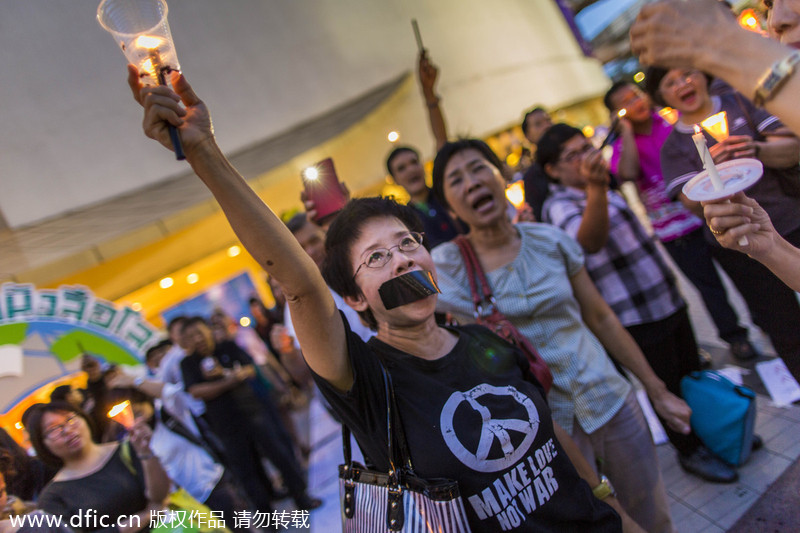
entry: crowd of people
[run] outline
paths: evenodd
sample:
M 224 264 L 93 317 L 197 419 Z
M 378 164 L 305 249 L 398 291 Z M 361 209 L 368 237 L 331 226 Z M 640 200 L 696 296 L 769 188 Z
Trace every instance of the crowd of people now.
M 578 128 L 553 121 L 542 106 L 525 114 L 522 124 L 534 159 L 522 172 L 530 212 L 510 208 L 504 193 L 511 173 L 486 143 L 476 139 L 450 140 L 435 86 L 439 71 L 422 50 L 417 69 L 437 149 L 429 188 L 419 149 L 404 145 L 387 154 L 386 170 L 411 198 L 406 206 L 390 198 L 356 198 L 322 224 L 316 223 L 314 204 L 304 197 L 306 210 L 284 222 L 251 189 L 216 145 L 209 111 L 182 74 L 172 73 L 171 86 L 142 87 L 136 68 L 129 67 L 129 86 L 144 111 L 144 134 L 171 150 L 169 127 L 177 128 L 189 164 L 215 197 L 243 245 L 264 269 L 276 304 L 268 310 L 258 297 L 250 300 L 253 328 L 240 327 L 219 309 L 207 317 L 176 317 L 167 325 L 168 338 L 147 351 L 147 374 L 137 378 L 85 356 L 88 389 L 56 388 L 49 403 L 31 406 L 23 420 L 37 459 L 8 445 L 0 485 L 45 513 L 72 516 L 87 506 L 110 516 L 153 514 L 177 486 L 225 518 L 230 529 L 250 529 L 231 520 L 239 512 L 269 511 L 284 497 L 306 512 L 322 504 L 307 491 L 308 441 L 296 428 L 292 416 L 317 393 L 334 418 L 349 428 L 372 469 L 389 471 L 383 372 L 388 372 L 417 477 L 457 480 L 472 531 L 675 531 L 655 446 L 634 389 L 640 384 L 652 404 L 685 471 L 710 482 L 729 483 L 739 478 L 735 467 L 715 456 L 691 430 L 689 406 L 680 398 L 680 379 L 701 367 L 697 340 L 665 251 L 696 288 L 735 360 L 750 361 L 760 356 L 731 304 L 715 265 L 725 270 L 789 370 L 800 379 L 800 318 L 798 262 L 800 255 L 800 114 L 791 103 L 800 92 L 800 75 L 792 74 L 800 55 L 783 46 L 800 44 L 800 7 L 783 0 L 769 2 L 770 41 L 746 33 L 716 0 L 664 0 L 644 7 L 631 32 L 631 47 L 649 67 L 643 87 L 629 80 L 613 84 L 604 98 L 617 138 L 606 157 Z M 760 159 L 765 174 L 753 188 L 720 201 L 693 202 L 681 188 L 704 167 L 691 139 L 694 125 L 721 110 L 726 110 L 731 134 L 724 140 L 706 139 L 715 164 L 743 157 Z M 492 313 L 501 313 L 549 367 L 553 384 L 538 379 L 521 348 L 480 325 Z M 515 500 L 532 481 L 524 471 L 527 460 L 547 448 L 547 486 L 533 506 Z M 634 182 L 653 231 L 644 227 L 615 185 Z M 109 407 L 130 400 L 136 416 L 132 427 L 123 427 L 106 417 Z M 483 302 L 472 287 L 473 269 L 465 245 L 477 259 L 492 299 Z M 681 114 L 674 126 L 663 119 L 656 107 L 669 105 Z M 136 532 L 146 526 L 108 529 Z

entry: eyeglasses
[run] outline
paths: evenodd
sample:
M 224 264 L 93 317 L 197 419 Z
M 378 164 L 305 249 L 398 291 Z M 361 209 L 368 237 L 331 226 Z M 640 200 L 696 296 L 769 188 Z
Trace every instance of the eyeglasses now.
M 577 150 L 570 152 L 563 153 L 559 160 L 566 163 L 571 163 L 577 159 L 590 151 L 594 148 L 591 144 L 587 142 L 587 143 Z
M 396 248 L 400 251 L 404 253 L 412 252 L 420 247 L 423 240 L 423 234 L 415 232 L 410 232 L 403 236 L 398 244 L 389 248 L 379 248 L 372 250 L 366 260 L 359 265 L 353 276 L 354 279 L 363 266 L 370 268 L 380 268 L 386 265 L 392 256 L 391 250 Z
M 619 103 L 620 105 L 618 110 L 626 109 L 646 96 L 638 90 L 631 90 Z
M 659 91 L 673 91 L 685 84 L 690 82 L 692 78 L 699 74 L 699 70 L 688 70 L 676 74 L 673 76 L 665 76 L 659 85 Z
M 53 426 L 44 432 L 44 438 L 50 440 L 54 440 L 62 436 L 67 428 L 71 428 L 77 423 L 80 418 L 78 415 L 73 414 L 66 418 L 66 420 L 61 424 Z

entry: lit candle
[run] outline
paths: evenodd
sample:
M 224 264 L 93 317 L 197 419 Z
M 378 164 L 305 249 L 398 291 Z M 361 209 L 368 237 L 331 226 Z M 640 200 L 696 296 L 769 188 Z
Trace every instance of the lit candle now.
M 109 411 L 107 417 L 117 422 L 127 429 L 130 429 L 134 424 L 134 417 L 130 402 L 131 401 L 126 400 L 112 407 Z
M 659 116 L 666 120 L 669 124 L 674 125 L 677 121 L 679 117 L 679 112 L 671 107 L 664 107 L 658 111 Z
M 506 189 L 505 193 L 506 197 L 509 201 L 517 210 L 521 210 L 525 204 L 524 186 L 522 180 L 510 184 Z
M 700 126 L 706 131 L 718 142 L 722 142 L 728 138 L 729 134 L 728 129 L 728 125 L 725 111 L 723 111 L 709 117 L 700 123 Z
M 707 146 L 706 141 L 701 129 L 698 125 L 694 125 L 694 135 L 692 135 L 692 139 L 700 156 L 704 168 L 708 171 L 709 177 L 712 183 L 714 190 L 719 191 L 724 190 L 724 185 L 720 177 Z

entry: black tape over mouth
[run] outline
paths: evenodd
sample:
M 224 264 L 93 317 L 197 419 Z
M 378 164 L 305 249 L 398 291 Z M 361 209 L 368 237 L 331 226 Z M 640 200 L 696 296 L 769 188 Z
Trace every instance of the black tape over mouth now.
M 384 283 L 380 286 L 378 291 L 384 306 L 388 310 L 407 304 L 412 303 L 441 292 L 433 278 L 432 272 L 417 270 L 393 278 Z

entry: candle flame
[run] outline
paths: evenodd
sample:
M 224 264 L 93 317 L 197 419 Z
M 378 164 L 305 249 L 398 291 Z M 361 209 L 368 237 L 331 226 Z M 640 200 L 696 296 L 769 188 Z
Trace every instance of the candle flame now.
M 159 47 L 163 41 L 163 39 L 153 36 L 142 35 L 136 38 L 135 44 L 140 47 L 150 50 L 155 49 Z
M 627 109 L 623 108 L 618 111 L 617 116 L 620 118 L 624 117 L 627 113 Z
M 145 73 L 153 79 L 157 79 L 156 69 L 151 58 L 147 58 L 142 62 L 140 70 Z
M 739 25 L 746 29 L 757 33 L 764 34 L 761 25 L 761 23 L 754 9 L 749 8 L 742 11 L 737 18 Z
M 711 116 L 701 122 L 700 124 L 717 142 L 721 142 L 728 138 L 729 134 L 726 114 L 725 110 Z
M 695 125 L 693 125 L 695 135 L 701 133 L 701 128 L 696 123 Z
M 505 191 L 506 198 L 512 203 L 517 210 L 522 209 L 525 204 L 525 200 L 524 185 L 522 181 L 517 181 L 508 186 Z

